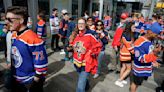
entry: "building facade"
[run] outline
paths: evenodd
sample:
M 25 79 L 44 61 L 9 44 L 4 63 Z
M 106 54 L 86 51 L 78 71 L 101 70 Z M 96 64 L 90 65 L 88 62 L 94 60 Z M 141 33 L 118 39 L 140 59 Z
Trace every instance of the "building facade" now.
M 111 16 L 118 16 L 123 12 L 127 12 L 130 14 L 133 12 L 143 12 L 141 13 L 145 16 L 143 17 L 147 17 L 150 11 L 151 3 L 152 0 L 0 0 L 0 12 L 4 12 L 7 8 L 7 7 L 12 6 L 23 6 L 27 7 L 29 14 L 32 18 L 33 22 L 34 25 L 37 21 L 37 17 L 36 19 L 37 12 L 40 10 L 42 10 L 46 11 L 47 19 L 52 12 L 53 7 L 54 8 L 58 8 L 59 12 L 59 16 L 62 9 L 67 9 L 67 10 L 70 14 L 71 15 L 75 17 L 81 17 L 85 11 L 88 11 L 90 16 L 95 11 L 100 11 L 101 17 L 102 18 L 104 14 L 108 14 Z M 157 0 L 154 0 L 155 1 Z

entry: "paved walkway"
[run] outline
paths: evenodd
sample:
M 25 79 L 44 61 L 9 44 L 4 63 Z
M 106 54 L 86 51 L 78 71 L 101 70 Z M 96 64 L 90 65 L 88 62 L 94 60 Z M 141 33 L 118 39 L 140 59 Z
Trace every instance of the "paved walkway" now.
M 57 53 L 53 53 L 53 54 L 49 56 L 49 73 L 46 84 L 45 85 L 45 92 L 75 92 L 77 81 L 78 76 L 74 68 L 72 63 L 68 61 L 64 62 L 60 61 L 64 56 L 65 55 L 59 55 L 58 51 Z M 112 73 L 108 73 L 108 65 L 110 62 L 110 60 L 114 59 L 113 53 L 111 48 L 108 44 L 106 51 L 106 56 L 102 65 L 103 67 L 102 71 L 102 75 L 96 79 L 92 79 L 93 75 L 90 75 L 90 84 L 91 86 L 89 91 L 87 92 L 129 92 L 129 78 L 127 78 L 128 84 L 124 86 L 126 87 L 121 88 L 115 85 L 114 82 L 118 79 L 119 75 L 114 72 Z M 155 92 L 154 90 L 157 86 L 157 85 L 154 81 L 153 76 L 149 78 L 147 82 L 144 82 L 142 86 L 140 87 L 139 88 L 137 92 Z

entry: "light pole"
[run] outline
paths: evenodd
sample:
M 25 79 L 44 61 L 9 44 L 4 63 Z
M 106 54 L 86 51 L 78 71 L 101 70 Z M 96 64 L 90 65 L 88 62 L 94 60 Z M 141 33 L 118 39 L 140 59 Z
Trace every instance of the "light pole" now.
M 100 5 L 99 10 L 99 19 L 101 20 L 102 19 L 103 7 L 103 0 L 99 0 Z
M 32 20 L 32 30 L 35 31 L 37 22 L 37 18 L 38 8 L 38 0 L 27 0 L 28 2 L 28 11 L 30 16 Z
M 114 28 L 115 24 L 114 26 L 116 20 L 116 16 L 117 4 L 117 0 L 113 0 L 113 10 L 112 14 L 113 12 L 112 17 L 112 21 L 113 19 L 112 24 L 112 30 L 116 29 Z
M 156 2 L 156 0 L 152 0 L 151 5 L 149 16 L 149 19 L 151 19 L 153 14 L 154 7 Z

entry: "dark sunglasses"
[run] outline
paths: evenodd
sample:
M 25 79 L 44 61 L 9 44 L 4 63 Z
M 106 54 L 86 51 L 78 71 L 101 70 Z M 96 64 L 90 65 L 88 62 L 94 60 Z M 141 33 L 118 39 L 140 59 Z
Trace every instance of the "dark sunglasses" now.
M 13 20 L 13 19 L 17 19 L 17 20 L 21 18 L 6 18 L 7 21 L 11 23 L 15 22 Z

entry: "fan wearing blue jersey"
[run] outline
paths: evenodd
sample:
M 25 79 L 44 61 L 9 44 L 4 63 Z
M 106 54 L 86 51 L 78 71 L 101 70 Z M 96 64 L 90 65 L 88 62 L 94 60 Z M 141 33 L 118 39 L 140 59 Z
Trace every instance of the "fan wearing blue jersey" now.
M 146 34 L 144 36 L 140 36 L 134 43 L 134 53 L 135 51 L 134 63 L 132 65 L 132 72 L 130 78 L 131 83 L 130 88 L 130 92 L 136 92 L 137 88 L 141 85 L 143 81 L 148 79 L 148 77 L 152 75 L 152 71 L 154 65 L 154 67 L 159 67 L 160 64 L 157 61 L 157 53 L 160 52 L 161 48 L 161 47 L 157 46 L 159 47 L 154 47 L 152 44 L 151 40 L 153 40 L 156 36 L 157 38 L 157 34 L 156 34 L 152 32 L 154 31 L 148 30 Z
M 45 15 L 44 11 L 40 11 L 37 16 L 38 22 L 36 28 L 37 35 L 40 37 L 38 38 L 40 38 L 44 41 L 46 41 L 47 32 L 46 31 L 46 22 Z
M 13 31 L 12 37 L 11 56 L 12 61 L 11 66 L 12 75 L 13 79 L 12 84 L 12 92 L 43 92 L 43 84 L 45 80 L 45 76 L 47 71 L 47 63 L 48 63 L 46 51 L 44 47 L 44 41 L 38 37 L 36 33 L 34 33 L 30 28 L 29 30 L 27 26 L 28 14 L 26 8 L 18 6 L 12 6 L 8 8 L 6 14 L 6 21 L 9 26 L 9 30 Z

